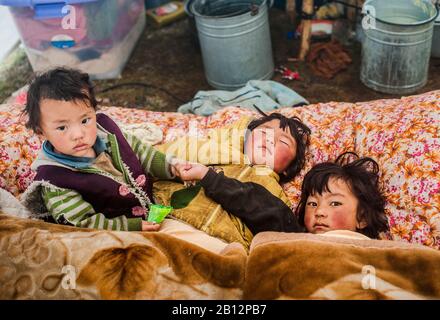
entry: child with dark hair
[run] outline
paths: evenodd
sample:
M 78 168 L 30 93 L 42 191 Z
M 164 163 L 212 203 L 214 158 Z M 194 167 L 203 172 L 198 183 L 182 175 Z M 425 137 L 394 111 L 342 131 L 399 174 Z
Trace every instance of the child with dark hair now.
M 280 184 L 292 180 L 299 172 L 305 163 L 305 152 L 309 141 L 310 129 L 296 117 L 289 118 L 279 113 L 273 113 L 259 118 L 243 117 L 230 126 L 213 130 L 204 138 L 184 137 L 162 146 L 157 146 L 161 151 L 176 155 L 179 158 L 194 162 L 180 171 L 182 181 L 199 181 L 195 186 L 188 188 L 172 182 L 163 182 L 155 193 L 164 203 L 174 207 L 173 216 L 228 242 L 238 241 L 248 248 L 254 234 L 264 231 L 302 232 L 303 228 L 299 224 L 290 207 L 290 203 Z
M 280 175 L 280 182 L 284 183 L 289 181 L 297 175 L 303 167 L 305 163 L 305 153 L 309 142 L 310 130 L 299 118 L 295 117 L 288 118 L 279 113 L 274 113 L 267 115 L 258 110 L 264 116 L 251 121 L 247 127 L 248 131 L 245 144 L 245 152 L 252 164 L 265 164 L 267 160 L 272 158 L 273 162 L 272 169 Z M 272 143 L 273 153 L 273 157 L 263 155 L 266 148 L 270 154 L 270 145 L 266 146 L 266 142 Z M 274 137 L 270 137 L 270 133 L 274 133 Z M 259 149 L 263 149 L 263 152 L 258 152 Z M 259 159 L 259 154 L 264 157 Z
M 177 175 L 181 164 L 173 158 L 155 150 L 152 146 L 141 143 L 135 136 L 122 132 L 115 122 L 103 113 L 96 113 L 97 105 L 92 85 L 87 74 L 74 70 L 63 68 L 56 68 L 36 77 L 30 84 L 25 111 L 29 117 L 27 126 L 44 139 L 41 151 L 31 168 L 37 172 L 34 181 L 25 194 L 25 200 L 35 215 L 43 217 L 48 212 L 55 222 L 81 227 L 116 230 L 133 230 L 156 231 L 161 225 L 145 221 L 151 204 L 153 203 L 152 178 L 171 179 Z
M 361 233 L 371 238 L 379 238 L 380 233 L 388 230 L 388 222 L 384 211 L 385 201 L 379 189 L 379 166 L 374 160 L 368 157 L 360 158 L 354 153 L 349 152 L 341 155 L 333 162 L 328 162 L 317 164 L 306 174 L 302 186 L 301 198 L 296 211 L 299 218 L 299 223 L 305 227 L 308 232 L 319 234 L 334 230 L 348 230 Z M 358 158 L 355 160 L 349 159 L 353 157 Z

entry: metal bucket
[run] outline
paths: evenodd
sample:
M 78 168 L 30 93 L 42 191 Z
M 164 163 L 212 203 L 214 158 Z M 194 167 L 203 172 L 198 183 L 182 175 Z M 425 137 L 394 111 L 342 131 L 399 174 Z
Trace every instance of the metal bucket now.
M 435 58 L 440 58 L 440 15 L 439 15 L 436 20 L 434 27 L 433 39 L 431 52 L 431 56 Z
M 234 90 L 244 86 L 250 80 L 259 80 L 271 78 L 274 71 L 274 66 L 270 34 L 268 13 L 269 7 L 267 0 L 194 0 L 191 6 L 191 11 L 194 15 L 204 64 L 206 78 L 209 84 L 215 88 L 226 90 Z
M 184 0 L 184 5 L 185 11 L 188 17 L 189 28 L 190 30 L 193 42 L 198 49 L 199 47 L 199 43 L 196 25 L 194 15 L 191 10 L 191 6 L 194 1 L 195 0 Z
M 429 62 L 431 50 L 434 21 L 438 14 L 437 9 L 430 0 L 366 0 L 362 11 L 366 14 L 363 21 L 365 35 L 363 40 L 362 47 L 361 81 L 367 86 L 377 91 L 394 94 L 409 94 L 424 86 L 427 81 Z

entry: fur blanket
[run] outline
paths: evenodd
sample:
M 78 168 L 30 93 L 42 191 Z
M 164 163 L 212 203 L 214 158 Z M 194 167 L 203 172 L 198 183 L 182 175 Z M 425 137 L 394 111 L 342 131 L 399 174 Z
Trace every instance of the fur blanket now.
M 244 289 L 244 299 L 250 299 L 436 299 L 440 299 L 440 252 L 426 247 L 399 242 L 382 240 L 359 239 L 347 234 L 320 235 L 266 232 L 258 234 L 254 239 L 245 272 L 252 276 L 246 279 Z
M 20 218 L 0 213 L 0 299 L 242 299 L 415 299 L 440 298 L 440 252 L 426 247 L 390 241 L 357 239 L 346 235 L 330 236 L 267 232 L 259 234 L 254 238 L 249 256 L 238 243 L 227 244 L 221 252 L 215 253 L 194 244 L 160 232 L 119 232 L 88 230 L 46 223 L 41 221 Z
M 0 299 L 237 299 L 241 297 L 245 278 L 246 254 L 241 245 L 234 243 L 227 246 L 219 255 L 191 243 L 160 232 L 118 232 L 89 230 L 46 223 L 41 221 L 19 218 L 0 213 Z

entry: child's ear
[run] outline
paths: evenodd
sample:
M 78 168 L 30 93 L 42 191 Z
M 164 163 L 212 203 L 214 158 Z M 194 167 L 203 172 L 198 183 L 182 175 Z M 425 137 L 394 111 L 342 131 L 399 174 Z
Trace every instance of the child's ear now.
M 46 137 L 42 130 L 39 128 L 37 129 L 36 129 L 35 133 L 39 138 L 41 140 L 46 140 Z

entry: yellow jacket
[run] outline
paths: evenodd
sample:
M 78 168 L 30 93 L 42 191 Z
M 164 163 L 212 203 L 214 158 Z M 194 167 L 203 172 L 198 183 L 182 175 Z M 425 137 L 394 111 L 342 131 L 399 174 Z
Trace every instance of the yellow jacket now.
M 231 125 L 223 128 L 210 130 L 207 136 L 202 138 L 192 137 L 183 137 L 167 144 L 156 146 L 158 150 L 168 154 L 172 154 L 181 159 L 213 166 L 222 170 L 227 177 L 236 179 L 242 182 L 251 182 L 258 183 L 289 206 L 290 202 L 279 184 L 279 176 L 270 168 L 262 166 L 250 166 L 247 158 L 244 154 L 244 137 L 248 125 L 252 118 L 244 117 Z M 228 242 L 238 241 L 248 249 L 253 236 L 251 232 L 239 218 L 223 210 L 221 206 L 205 195 L 202 188 L 186 206 L 173 210 L 172 215 L 213 236 L 218 237 Z M 186 192 L 182 183 L 171 181 L 159 181 L 154 184 L 154 194 L 158 202 L 170 206 L 173 197 Z M 187 194 L 195 191 L 189 188 Z

